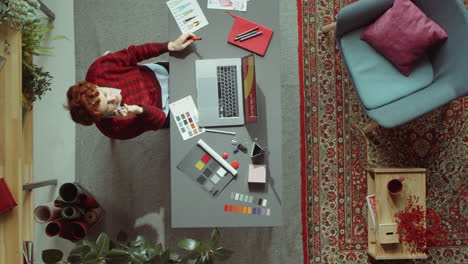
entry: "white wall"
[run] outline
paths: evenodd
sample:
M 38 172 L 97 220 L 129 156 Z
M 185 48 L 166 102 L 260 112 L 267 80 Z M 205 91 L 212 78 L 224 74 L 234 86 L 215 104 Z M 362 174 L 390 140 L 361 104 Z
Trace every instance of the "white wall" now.
M 58 188 L 63 182 L 73 182 L 75 178 L 75 125 L 71 120 L 68 113 L 63 107 L 66 97 L 66 91 L 75 81 L 74 7 L 73 0 L 42 0 L 54 13 L 56 18 L 53 23 L 55 27 L 51 32 L 50 37 L 64 35 L 69 39 L 56 40 L 43 45 L 54 47 L 52 51 L 55 56 L 35 57 L 34 61 L 37 65 L 41 66 L 53 76 L 51 91 L 47 91 L 40 101 L 34 102 L 34 177 L 36 182 L 51 179 L 58 179 L 57 187 L 43 187 L 34 190 L 34 204 L 37 206 L 54 200 L 58 194 Z M 34 256 L 37 264 L 42 263 L 41 255 L 43 249 L 56 248 L 61 249 L 67 252 L 73 244 L 61 238 L 50 238 L 45 235 L 44 224 L 35 223 Z

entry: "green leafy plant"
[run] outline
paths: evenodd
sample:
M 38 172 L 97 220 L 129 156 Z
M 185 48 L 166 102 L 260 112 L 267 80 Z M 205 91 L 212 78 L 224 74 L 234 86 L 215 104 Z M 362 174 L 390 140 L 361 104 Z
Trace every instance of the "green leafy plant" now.
M 23 63 L 22 87 L 23 97 L 23 106 L 26 106 L 26 108 L 31 108 L 30 102 L 40 99 L 44 95 L 46 91 L 51 90 L 50 86 L 51 84 L 52 77 L 49 72 L 44 71 L 42 67 L 32 64 L 31 65 Z
M 30 109 L 32 106 L 32 102 L 42 98 L 46 91 L 51 90 L 50 85 L 51 85 L 52 77 L 49 72 L 46 71 L 42 68 L 32 63 L 32 56 L 49 56 L 53 55 L 51 51 L 54 48 L 50 47 L 42 46 L 40 42 L 62 39 L 66 38 L 63 36 L 59 36 L 51 38 L 45 38 L 44 36 L 55 27 L 51 24 L 46 23 L 47 18 L 43 18 L 41 19 L 37 19 L 33 24 L 23 25 L 22 30 L 23 74 L 23 98 L 25 99 L 23 105 Z
M 37 15 L 36 10 L 40 8 L 40 3 L 36 0 L 26 0 L 22 1 L 14 0 L 0 0 L 0 24 L 4 24 L 11 28 L 15 30 L 20 30 L 25 25 L 33 23 L 39 18 L 38 13 Z
M 42 97 L 50 88 L 52 77 L 49 72 L 40 67 L 33 64 L 32 59 L 33 56 L 49 56 L 53 55 L 51 51 L 54 48 L 44 46 L 40 43 L 50 41 L 67 38 L 63 36 L 49 38 L 45 37 L 48 32 L 54 28 L 53 24 L 50 24 L 48 18 L 41 18 L 37 13 L 37 9 L 41 8 L 38 0 L 25 0 L 21 1 L 15 0 L 0 0 L 0 24 L 5 24 L 13 30 L 21 30 L 22 35 L 23 71 L 23 105 L 28 109 L 32 109 L 32 102 Z M 4 45 L 7 52 L 8 52 L 8 46 Z
M 181 257 L 176 253 L 168 249 L 163 249 L 161 243 L 154 244 L 143 236 L 139 236 L 133 241 L 127 241 L 127 235 L 121 231 L 117 237 L 117 243 L 112 242 L 106 233 L 101 233 L 95 244 L 89 241 L 85 240 L 75 246 L 70 252 L 66 260 L 63 259 L 64 255 L 62 251 L 55 249 L 44 250 L 42 253 L 42 259 L 45 264 L 140 264 L 173 264 L 177 263 L 198 264 L 213 264 L 216 259 L 222 261 L 231 257 L 233 250 L 218 246 L 220 234 L 218 229 L 214 229 L 211 234 L 210 241 L 203 242 L 189 238 L 179 241 L 177 245 L 187 252 L 187 256 Z

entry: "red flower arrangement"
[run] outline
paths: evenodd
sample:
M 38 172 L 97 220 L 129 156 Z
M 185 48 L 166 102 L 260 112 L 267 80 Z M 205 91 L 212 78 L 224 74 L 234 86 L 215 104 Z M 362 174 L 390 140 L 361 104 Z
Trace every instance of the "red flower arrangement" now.
M 416 195 L 409 196 L 407 207 L 401 211 L 395 214 L 396 221 L 398 225 L 397 232 L 399 235 L 399 241 L 401 244 L 406 243 L 409 247 L 411 254 L 421 253 L 428 254 L 428 247 L 438 244 L 436 243 L 445 238 L 447 233 L 443 227 L 441 217 L 434 210 L 427 208 L 425 212 L 422 206 L 418 204 L 419 199 Z

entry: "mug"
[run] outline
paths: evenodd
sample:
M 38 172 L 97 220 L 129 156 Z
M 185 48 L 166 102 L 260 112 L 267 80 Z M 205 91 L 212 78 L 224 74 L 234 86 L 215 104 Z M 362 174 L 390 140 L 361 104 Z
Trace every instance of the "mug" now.
M 390 194 L 395 195 L 397 195 L 402 192 L 403 188 L 403 183 L 404 179 L 405 178 L 401 177 L 398 179 L 393 179 L 388 182 L 387 187 L 388 190 Z

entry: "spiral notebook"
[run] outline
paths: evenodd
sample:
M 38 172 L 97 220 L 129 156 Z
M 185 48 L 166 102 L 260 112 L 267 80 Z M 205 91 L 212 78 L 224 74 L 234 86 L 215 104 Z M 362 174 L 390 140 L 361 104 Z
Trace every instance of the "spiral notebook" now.
M 235 18 L 234 22 L 228 37 L 227 42 L 234 45 L 250 51 L 262 56 L 264 56 L 266 52 L 273 34 L 273 30 L 264 26 L 251 21 L 242 17 L 233 14 L 227 11 L 228 14 Z M 257 32 L 262 30 L 263 34 L 256 37 L 251 38 L 244 41 L 234 40 L 238 34 L 249 30 L 258 26 Z

